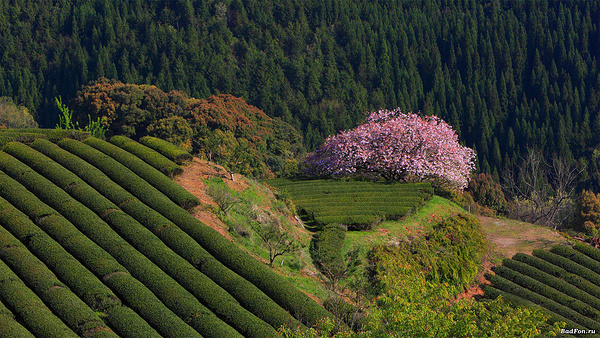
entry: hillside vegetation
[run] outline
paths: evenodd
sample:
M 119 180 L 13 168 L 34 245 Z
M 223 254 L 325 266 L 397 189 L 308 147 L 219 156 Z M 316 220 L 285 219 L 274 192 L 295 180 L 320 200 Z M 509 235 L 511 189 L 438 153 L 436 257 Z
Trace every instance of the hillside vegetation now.
M 495 274 L 486 276 L 492 284 L 484 289 L 487 297 L 494 298 L 501 295 L 507 300 L 520 305 L 530 306 L 534 304 L 540 305 L 553 321 L 563 321 L 567 323 L 567 328 L 581 330 L 580 333 L 587 333 L 589 329 L 600 333 L 600 250 L 583 243 L 577 243 L 572 247 L 557 245 L 548 250 L 537 249 L 533 251 L 533 256 L 521 253 L 514 255 L 512 259 L 507 258 L 503 260 L 502 265 L 492 268 Z
M 330 223 L 339 223 L 355 229 L 369 229 L 385 220 L 396 220 L 415 210 L 433 196 L 433 189 L 429 183 L 401 184 L 402 183 L 388 184 L 365 181 L 323 180 L 303 180 L 276 179 L 264 181 L 268 184 L 277 188 L 280 194 L 286 195 L 293 200 L 298 212 L 304 219 L 306 224 L 319 228 Z
M 131 153 L 110 143 L 90 137 L 81 141 L 63 138 L 55 144 L 44 138 L 33 140 L 29 146 L 19 142 L 8 142 L 0 153 L 0 270 L 1 335 L 68 336 L 152 336 L 257 337 L 274 336 L 280 326 L 312 325 L 320 318 L 333 316 L 269 268 L 199 221 L 183 208 L 196 205 L 198 200 L 158 170 Z M 151 151 L 128 141 L 129 145 L 148 155 Z M 166 159 L 154 152 L 155 164 L 158 157 L 164 165 Z
M 329 135 L 356 126 L 363 118 L 362 112 L 383 108 L 436 114 L 455 128 L 465 145 L 476 150 L 480 159 L 477 164 L 483 171 L 500 175 L 506 164 L 514 163 L 529 145 L 538 145 L 550 155 L 554 151 L 590 162 L 587 171 L 593 179 L 593 187 L 598 191 L 598 160 L 590 158 L 598 142 L 594 137 L 600 126 L 599 109 L 600 5 L 595 1 L 413 1 L 399 0 L 382 2 L 313 1 L 169 1 L 165 2 L 125 1 L 45 1 L 3 1 L 0 8 L 0 96 L 11 96 L 14 102 L 28 108 L 41 126 L 52 127 L 57 123 L 53 100 L 60 95 L 66 100 L 73 98 L 83 85 L 104 77 L 125 83 L 154 85 L 165 91 L 177 90 L 199 99 L 223 93 L 240 97 L 273 117 L 279 117 L 301 130 L 308 149 L 315 149 Z

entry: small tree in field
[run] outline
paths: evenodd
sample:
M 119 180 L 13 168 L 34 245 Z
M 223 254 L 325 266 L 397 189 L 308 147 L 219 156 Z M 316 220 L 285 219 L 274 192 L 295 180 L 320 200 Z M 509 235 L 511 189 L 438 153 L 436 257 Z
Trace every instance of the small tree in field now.
M 342 132 L 335 136 L 328 137 L 324 145 L 307 157 L 304 166 L 304 174 L 341 176 L 354 174 L 379 176 L 389 180 L 418 181 L 429 179 L 439 180 L 453 188 L 463 189 L 467 186 L 470 174 L 474 167 L 475 154 L 472 149 L 460 145 L 457 135 L 447 123 L 435 116 L 422 116 L 411 113 L 405 114 L 397 109 L 392 111 L 384 110 L 371 113 L 363 124 L 352 130 Z

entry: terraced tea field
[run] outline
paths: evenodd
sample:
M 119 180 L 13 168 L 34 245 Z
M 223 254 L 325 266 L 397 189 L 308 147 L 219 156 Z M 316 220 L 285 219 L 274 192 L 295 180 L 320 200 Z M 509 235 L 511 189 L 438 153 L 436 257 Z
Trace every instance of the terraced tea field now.
M 552 321 L 565 321 L 567 329 L 577 329 L 587 333 L 590 329 L 600 334 L 600 250 L 586 244 L 576 243 L 573 247 L 557 245 L 548 250 L 533 249 L 533 255 L 518 253 L 511 259 L 504 259 L 502 265 L 492 268 L 495 274 L 486 276 L 492 285 L 485 288 L 485 295 L 491 299 L 501 295 L 507 300 L 522 305 L 530 306 L 535 304 L 541 306 L 546 313 L 550 315 Z
M 90 137 L 82 141 L 66 138 L 50 140 L 45 136 L 20 138 L 31 143 L 9 142 L 16 137 L 7 133 L 0 156 L 0 336 L 27 336 L 46 337 L 69 336 L 104 337 L 273 337 L 281 325 L 302 326 L 332 315 L 282 277 L 192 216 L 187 210 L 198 203 L 197 199 L 166 176 L 176 174 L 179 166 L 158 152 L 123 137 L 111 140 L 114 144 Z M 182 158 L 166 149 L 174 150 L 156 139 L 147 144 L 176 159 Z
M 332 223 L 339 223 L 360 228 L 379 220 L 390 219 L 397 219 L 416 209 L 426 201 L 430 199 L 433 194 L 433 189 L 429 183 L 419 183 L 407 184 L 399 183 L 389 184 L 361 181 L 327 180 L 305 180 L 273 179 L 265 182 L 281 191 L 288 193 L 296 206 L 299 214 L 303 216 L 308 225 L 312 222 L 318 227 Z

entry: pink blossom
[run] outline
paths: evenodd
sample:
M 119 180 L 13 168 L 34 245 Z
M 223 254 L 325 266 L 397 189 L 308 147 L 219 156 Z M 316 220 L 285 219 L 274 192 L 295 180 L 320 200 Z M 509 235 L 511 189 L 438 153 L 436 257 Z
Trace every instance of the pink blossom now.
M 337 135 L 328 137 L 323 145 L 315 152 L 309 155 L 305 162 L 305 173 L 312 175 L 346 176 L 351 174 L 376 175 L 389 180 L 418 181 L 430 179 L 440 180 L 455 188 L 464 189 L 467 185 L 470 174 L 475 167 L 475 154 L 473 150 L 460 144 L 454 130 L 443 120 L 435 116 L 422 116 L 412 113 L 405 114 L 397 109 L 392 111 L 384 110 L 371 113 L 363 124 L 351 130 L 341 132 Z

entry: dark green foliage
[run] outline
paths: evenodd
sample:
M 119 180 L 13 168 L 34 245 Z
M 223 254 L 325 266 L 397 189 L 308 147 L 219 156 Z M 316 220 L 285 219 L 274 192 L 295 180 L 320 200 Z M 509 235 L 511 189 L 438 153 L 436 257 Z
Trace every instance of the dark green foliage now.
M 310 253 L 315 265 L 327 278 L 331 282 L 333 286 L 343 277 L 347 268 L 343 254 L 344 240 L 346 236 L 346 231 L 337 224 L 329 224 L 316 234 L 311 242 Z
M 569 272 L 577 275 L 583 278 L 596 285 L 600 286 L 600 275 L 585 267 L 565 257 L 558 255 L 554 253 L 543 250 L 534 250 L 533 253 L 534 255 L 562 268 Z
M 1 301 L 0 304 L 0 336 L 5 337 L 15 337 L 34 338 L 35 336 L 16 320 L 12 312 L 8 309 L 5 306 Z
M 573 261 L 593 271 L 597 274 L 600 274 L 600 262 L 588 256 L 569 247 L 562 245 L 556 245 L 551 248 L 551 252 L 562 256 L 568 258 Z
M 286 280 L 252 257 L 214 230 L 204 225 L 193 216 L 144 181 L 139 178 L 125 176 L 120 168 L 113 159 L 100 156 L 89 147 L 72 140 L 64 140 L 58 143 L 63 148 L 82 158 L 100 169 L 115 182 L 125 188 L 148 206 L 154 209 L 181 228 L 213 256 L 226 266 L 245 279 L 256 286 L 281 306 L 301 321 L 314 324 L 322 317 L 331 317 L 332 315 Z
M 273 335 L 275 331 L 243 309 L 225 292 L 190 264 L 175 254 L 158 238 L 132 218 L 121 211 L 112 203 L 64 168 L 49 163 L 42 169 L 49 178 L 60 182 L 63 177 L 73 176 L 72 181 L 79 181 L 80 190 L 74 191 L 89 197 L 90 207 L 100 215 L 104 215 L 118 234 L 129 242 L 124 241 L 94 213 L 83 205 L 72 199 L 59 204 L 50 199 L 48 201 L 77 226 L 125 266 L 159 296 L 165 304 L 184 319 L 194 316 L 194 326 L 206 336 L 208 328 L 213 332 L 220 332 L 219 336 L 231 336 L 237 333 L 220 321 L 179 284 L 165 275 L 164 271 L 175 279 L 206 304 L 211 305 L 212 310 L 217 310 L 221 318 L 225 319 L 243 333 L 250 336 L 260 336 Z M 43 162 L 48 160 L 45 156 L 31 149 L 27 152 L 22 149 L 14 154 L 22 157 L 36 167 L 35 161 Z M 43 189 L 54 196 L 60 196 L 60 191 L 53 185 L 38 179 L 35 189 Z M 106 209 L 96 209 L 104 205 Z
M 172 177 L 183 172 L 183 169 L 175 163 L 156 151 L 124 136 L 116 135 L 111 138 L 110 142 L 135 155 L 166 175 Z
M 150 136 L 146 136 L 139 139 L 140 143 L 160 153 L 171 160 L 178 164 L 182 164 L 193 159 L 192 155 L 188 153 L 188 152 L 173 144 L 164 140 L 154 137 Z
M 577 287 L 569 283 L 531 266 L 527 264 L 511 259 L 503 259 L 503 266 L 528 276 L 542 283 L 588 304 L 598 310 L 600 310 L 600 299 L 596 298 L 600 294 L 590 294 L 581 290 Z
M 587 328 L 598 330 L 600 329 L 600 324 L 592 319 L 588 318 L 569 308 L 543 296 L 535 292 L 531 291 L 497 275 L 488 275 L 487 277 L 494 287 L 506 292 L 516 295 L 539 305 L 546 308 Z
M 115 273 L 104 277 L 104 281 L 108 285 L 133 309 L 139 313 L 143 313 L 145 318 L 161 335 L 171 337 L 201 337 L 198 333 L 165 307 L 163 303 L 149 290 L 141 283 L 126 273 Z
M 193 195 L 169 178 L 153 167 L 134 155 L 110 143 L 96 138 L 90 137 L 83 142 L 101 151 L 107 155 L 121 163 L 132 171 L 171 199 L 180 206 L 186 209 L 189 209 L 199 204 L 199 200 Z
M 237 299 L 242 305 L 260 318 L 277 328 L 284 324 L 297 325 L 295 319 L 253 285 L 221 264 L 188 235 L 175 226 L 167 219 L 138 200 L 91 165 L 59 148 L 52 144 L 41 142 L 37 142 L 31 145 L 58 161 L 72 171 L 84 178 L 101 193 L 120 205 L 124 210 L 161 238 L 167 245 L 220 285 Z M 106 220 L 115 222 L 117 218 L 121 219 L 125 216 L 118 212 L 113 212 L 106 215 Z M 78 143 L 70 143 L 74 147 Z M 72 189 L 72 193 L 76 193 L 76 189 Z M 84 149 L 89 147 L 81 144 Z M 160 194 L 152 191 L 150 193 Z M 120 173 L 116 172 L 117 177 Z
M 397 219 L 416 209 L 434 195 L 430 183 L 402 184 L 387 184 L 364 181 L 324 180 L 315 180 L 297 181 L 286 179 L 273 179 L 265 182 L 281 191 L 288 193 L 298 209 L 299 214 L 304 216 L 308 223 L 314 222 L 319 226 L 334 223 L 346 224 L 352 229 L 358 230 L 367 228 L 386 219 Z
M 501 290 L 487 284 L 484 289 L 484 293 L 486 298 L 494 299 L 500 296 L 506 301 L 518 306 L 536 306 L 536 304 L 530 301 L 520 297 L 514 294 Z M 544 314 L 548 315 L 549 317 L 547 321 L 549 323 L 561 322 L 565 322 L 569 328 L 574 328 L 582 330 L 585 330 L 586 328 L 556 313 L 551 311 L 544 307 L 540 307 Z
M 576 242 L 573 246 L 574 249 L 588 256 L 596 261 L 600 262 L 600 250 L 591 246 L 587 244 Z
M 81 233 L 67 220 L 62 216 L 54 214 L 42 219 L 36 224 L 42 229 L 52 236 L 66 249 L 74 254 L 76 259 L 84 265 L 112 289 L 121 299 L 138 313 L 160 333 L 167 336 L 171 334 L 175 337 L 188 336 L 193 337 L 198 333 L 187 325 L 167 308 L 153 293 L 137 280 L 130 276 L 126 269 L 122 266 L 111 256 L 88 238 Z M 36 196 L 29 192 L 21 185 L 0 171 L 0 195 L 8 200 L 13 205 L 21 205 L 27 203 L 31 206 L 28 216 L 37 220 L 35 210 L 44 210 L 44 205 Z M 116 276 L 128 276 L 124 280 L 118 279 L 120 289 L 113 286 L 110 282 Z M 32 247 L 43 246 L 46 241 L 33 238 Z M 135 290 L 134 294 L 129 294 L 126 290 Z M 145 325 L 137 321 L 134 325 Z M 68 236 L 62 235 L 68 232 Z
M 597 310 L 579 300 L 572 298 L 557 290 L 552 286 L 540 282 L 530 277 L 524 275 L 505 266 L 496 266 L 493 270 L 496 274 L 524 287 L 531 291 L 544 296 L 558 303 L 568 307 L 580 313 L 581 314 L 597 321 L 600 319 L 600 312 Z
M 27 325 L 28 330 L 37 337 L 46 337 L 50 338 L 57 337 L 79 337 L 75 333 L 58 318 L 51 311 L 33 291 L 29 289 L 17 275 L 0 259 L 0 301 L 10 307 L 15 311 L 15 315 L 19 316 Z
M 141 319 L 139 315 L 129 307 L 121 306 L 110 308 L 106 313 L 106 317 L 104 319 L 116 333 L 123 337 L 152 337 L 157 338 L 161 337 L 156 330 L 149 326 L 148 323 Z

